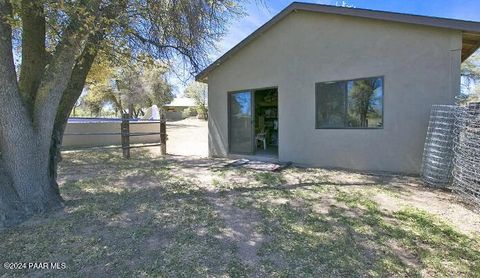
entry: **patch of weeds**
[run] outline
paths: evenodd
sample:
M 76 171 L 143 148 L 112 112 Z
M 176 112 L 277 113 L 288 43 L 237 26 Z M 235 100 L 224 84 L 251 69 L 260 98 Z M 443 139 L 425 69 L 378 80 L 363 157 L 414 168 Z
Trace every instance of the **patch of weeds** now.
M 219 168 L 214 171 L 218 177 L 223 179 L 226 178 L 227 174 L 229 171 L 228 169 L 224 168 Z
M 393 240 L 398 247 L 406 249 L 403 251 L 397 250 L 393 252 L 389 251 L 390 255 L 379 260 L 383 270 L 388 272 L 393 269 L 397 273 L 404 263 L 399 259 L 404 256 L 404 252 L 409 253 L 412 261 L 410 263 L 419 269 L 423 269 L 432 275 L 453 276 L 464 275 L 477 277 L 480 273 L 480 241 L 459 232 L 450 226 L 425 211 L 412 208 L 407 208 L 387 216 L 379 211 L 377 204 L 361 193 L 338 192 L 337 199 L 353 209 L 364 209 L 361 218 L 344 216 L 342 221 L 357 232 L 362 233 L 362 228 L 369 237 L 374 239 L 377 244 L 387 247 L 391 247 L 387 242 Z
M 237 259 L 237 260 L 231 260 L 227 267 L 227 272 L 230 277 L 250 277 L 251 271 L 247 265 L 243 264 Z
M 336 195 L 335 197 L 337 201 L 345 203 L 348 207 L 353 208 L 358 207 L 360 206 L 365 208 L 370 212 L 374 213 L 378 213 L 378 204 L 375 202 L 371 200 L 362 193 L 358 192 L 355 194 L 339 191 Z
M 222 179 L 213 178 L 212 182 L 212 186 L 218 190 L 222 195 L 238 187 L 238 183 Z
M 351 232 L 335 223 L 334 221 L 325 219 L 311 212 L 305 212 L 286 203 L 275 208 L 264 208 L 264 215 L 268 220 L 263 227 L 263 232 L 273 239 L 263 246 L 260 253 L 266 260 L 265 268 L 272 268 L 268 265 L 275 265 L 281 275 L 292 276 L 315 276 L 321 273 L 324 276 L 360 276 L 369 270 L 371 259 L 364 255 L 364 251 L 361 246 L 357 244 Z M 274 254 L 285 259 L 284 265 L 277 265 L 274 260 L 269 259 Z
M 258 172 L 253 175 L 255 180 L 256 181 L 261 184 L 270 186 L 279 185 L 286 183 L 286 181 L 282 174 L 283 173 L 265 172 Z
M 246 209 L 251 207 L 255 204 L 255 200 L 251 199 L 253 198 L 246 197 L 248 198 L 235 198 L 233 204 L 235 206 L 242 209 Z
M 203 276 L 221 276 L 232 271 L 240 271 L 240 265 L 235 253 L 235 247 L 221 240 L 221 230 L 223 223 L 212 206 L 203 196 L 198 196 L 187 201 L 182 201 L 174 198 L 166 202 L 161 208 L 163 215 L 168 214 L 168 217 L 161 217 L 156 220 L 164 223 L 162 226 L 169 227 L 175 227 L 168 233 L 171 235 L 165 245 L 160 247 L 149 255 L 150 259 L 156 262 L 153 266 L 145 265 L 145 272 L 149 275 L 158 276 L 192 277 Z
M 339 202 L 348 202 L 348 209 L 359 211 L 355 214 L 348 214 L 345 209 L 338 207 L 331 209 L 328 215 L 319 214 L 312 210 L 314 203 L 322 200 L 317 197 L 307 197 L 314 192 L 311 186 L 292 190 L 264 190 L 238 197 L 242 200 L 235 204 L 258 208 L 264 220 L 260 227 L 261 233 L 267 236 L 270 240 L 262 245 L 258 254 L 262 259 L 260 268 L 267 273 L 282 276 L 320 276 L 328 277 L 335 276 L 362 276 L 368 273 L 371 276 L 405 275 L 409 276 L 416 275 L 416 270 L 406 265 L 385 246 L 380 242 L 375 241 L 380 239 L 375 230 L 371 228 L 372 224 L 380 226 L 381 220 L 379 216 L 376 204 L 365 198 L 340 193 L 337 197 Z M 284 202 L 276 202 L 280 192 Z M 359 217 L 366 214 L 365 218 Z
M 464 234 L 457 231 L 449 225 L 430 214 L 425 211 L 413 208 L 407 208 L 397 212 L 393 216 L 400 222 L 399 225 L 388 227 L 392 233 L 392 236 L 417 255 L 425 268 L 438 275 L 454 276 L 463 275 L 474 277 L 480 276 L 480 242 L 478 238 L 472 238 Z
M 323 196 L 330 194 L 330 192 L 335 191 L 335 187 L 331 185 L 322 185 L 312 184 L 308 184 L 295 189 L 293 189 L 289 192 L 297 199 L 310 202 L 318 202 L 320 201 L 320 197 Z
M 220 188 L 221 187 L 221 183 L 220 180 L 214 178 L 213 180 L 212 178 L 212 186 L 216 188 Z
M 133 175 L 138 179 L 142 179 L 142 178 L 147 180 L 160 179 L 172 179 L 176 178 L 174 174 L 166 167 L 159 166 L 157 167 L 140 167 L 132 169 L 126 169 L 120 172 L 120 175 L 124 176 L 125 175 Z

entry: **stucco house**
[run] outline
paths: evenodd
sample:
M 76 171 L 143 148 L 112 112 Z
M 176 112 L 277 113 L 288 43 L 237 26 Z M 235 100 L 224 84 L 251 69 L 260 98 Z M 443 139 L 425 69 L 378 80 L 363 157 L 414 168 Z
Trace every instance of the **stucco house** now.
M 208 83 L 209 127 L 209 152 L 211 156 L 255 156 L 316 166 L 410 173 L 419 173 L 431 104 L 453 104 L 460 90 L 460 64 L 480 46 L 480 23 L 449 19 L 303 3 L 293 3 L 196 76 L 197 81 Z

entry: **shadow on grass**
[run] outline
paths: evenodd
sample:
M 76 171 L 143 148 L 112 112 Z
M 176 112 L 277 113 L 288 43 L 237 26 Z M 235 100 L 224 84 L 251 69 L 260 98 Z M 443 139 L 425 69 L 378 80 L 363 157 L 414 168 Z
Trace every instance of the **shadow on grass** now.
M 389 214 L 379 210 L 378 205 L 367 197 L 357 193 L 347 193 L 341 189 L 333 188 L 334 202 L 329 202 L 325 199 L 319 198 L 310 200 L 303 198 L 299 199 L 305 192 L 297 187 L 292 191 L 278 191 L 270 190 L 253 192 L 252 195 L 243 195 L 239 198 L 249 198 L 245 203 L 239 202 L 239 206 L 254 207 L 261 211 L 265 221 L 259 228 L 271 240 L 262 247 L 260 253 L 263 258 L 262 265 L 266 273 L 284 276 L 358 277 L 363 276 L 419 276 L 428 274 L 435 276 L 460 276 L 477 277 L 480 273 L 480 242 L 456 231 L 426 212 L 414 209 L 405 209 L 393 214 Z M 328 209 L 319 211 L 319 207 L 325 206 L 325 202 Z
M 231 169 L 220 172 L 225 175 L 218 193 L 205 190 L 178 170 L 199 168 L 199 175 L 207 174 L 206 169 L 214 170 L 222 165 L 223 160 L 194 159 L 151 158 L 147 152 L 136 152 L 131 160 L 123 160 L 120 153 L 96 153 L 66 154 L 65 171 L 73 174 L 84 167 L 90 173 L 101 173 L 94 177 L 86 177 L 66 182 L 61 188 L 67 202 L 65 212 L 45 219 L 39 219 L 0 234 L 0 261 L 21 262 L 65 262 L 68 268 L 62 272 L 45 270 L 39 273 L 46 275 L 93 276 L 252 276 L 350 277 L 369 276 L 478 276 L 480 272 L 480 241 L 462 234 L 423 211 L 407 209 L 394 213 L 384 212 L 362 192 L 349 191 L 352 186 L 376 186 L 395 182 L 396 177 L 389 178 L 373 176 L 350 182 L 330 182 L 323 172 L 311 171 L 297 183 L 288 183 L 287 173 L 253 172 L 243 169 Z M 249 210 L 260 216 L 256 228 L 265 239 L 258 250 L 256 265 L 246 265 L 239 256 L 238 247 L 227 232 L 225 221 L 247 226 Z M 235 219 L 236 215 L 227 215 L 230 219 L 223 219 L 210 201 L 215 198 L 231 200 L 235 206 L 245 210 L 245 219 Z M 233 183 L 229 175 L 244 177 L 248 182 Z M 15 271 L 14 275 L 40 274 L 36 271 Z M 401 193 L 403 188 L 391 187 Z M 2 268 L 0 276 L 7 272 Z
M 67 200 L 65 213 L 31 223 L 8 231 L 0 235 L 0 260 L 12 262 L 21 261 L 64 262 L 68 265 L 66 271 L 58 272 L 45 270 L 39 273 L 48 274 L 93 275 L 97 276 L 108 275 L 198 276 L 220 276 L 231 271 L 245 271 L 234 251 L 234 245 L 223 238 L 221 233 L 222 223 L 209 202 L 205 198 L 202 192 L 191 188 L 191 184 L 181 180 L 165 181 L 161 187 L 148 186 L 141 188 L 134 188 L 111 186 L 114 180 L 99 179 L 85 181 L 69 182 L 62 188 Z M 33 274 L 39 271 L 15 271 L 17 275 Z

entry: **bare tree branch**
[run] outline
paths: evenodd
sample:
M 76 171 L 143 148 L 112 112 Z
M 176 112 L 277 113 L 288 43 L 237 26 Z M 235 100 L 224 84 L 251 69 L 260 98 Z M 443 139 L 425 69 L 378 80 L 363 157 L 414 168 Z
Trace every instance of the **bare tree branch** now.
M 164 50 L 169 48 L 174 50 L 188 59 L 194 69 L 197 70 L 199 69 L 199 65 L 195 58 L 194 57 L 193 53 L 190 51 L 185 47 L 169 44 L 163 44 L 148 38 L 146 38 L 141 35 L 137 33 L 133 32 L 132 35 L 143 43 L 145 44 L 149 44 L 161 50 Z

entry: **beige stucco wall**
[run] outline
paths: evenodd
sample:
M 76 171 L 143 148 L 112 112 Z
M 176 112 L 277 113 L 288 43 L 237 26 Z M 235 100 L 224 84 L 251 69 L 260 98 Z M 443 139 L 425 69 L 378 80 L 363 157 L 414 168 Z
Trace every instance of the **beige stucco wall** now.
M 211 156 L 226 156 L 228 137 L 227 92 L 232 91 L 277 86 L 279 96 L 279 160 L 317 166 L 416 173 L 420 171 L 421 160 L 431 104 L 451 104 L 459 91 L 460 73 L 461 32 L 435 28 L 335 15 L 330 15 L 307 12 L 294 12 L 233 56 L 208 75 L 209 94 L 209 150 Z M 315 129 L 315 82 L 351 79 L 384 75 L 384 128 L 376 130 L 330 129 Z
M 120 125 L 121 126 L 120 122 L 102 122 L 90 123 L 80 122 L 78 123 L 68 123 L 65 132 L 62 144 L 64 148 L 87 147 L 92 147 L 112 145 L 121 145 L 121 135 L 70 135 L 68 134 L 91 133 L 121 133 Z M 130 133 L 160 132 L 160 124 L 158 123 L 145 124 L 144 122 L 139 124 L 130 124 Z M 160 143 L 160 135 L 145 135 L 143 136 L 134 136 L 130 137 L 130 144 L 147 143 Z

